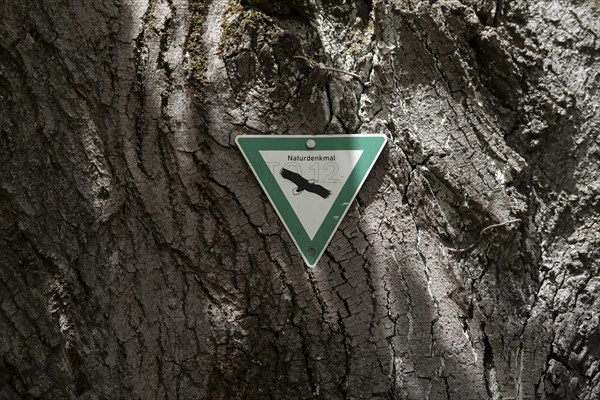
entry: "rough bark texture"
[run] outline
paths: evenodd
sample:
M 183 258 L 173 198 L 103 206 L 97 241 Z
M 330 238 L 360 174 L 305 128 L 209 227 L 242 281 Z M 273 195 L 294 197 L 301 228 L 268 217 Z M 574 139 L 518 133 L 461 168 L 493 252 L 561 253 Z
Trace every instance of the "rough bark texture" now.
M 596 0 L 333 1 L 201 0 L 5 0 L 0 7 L 0 399 L 555 399 L 600 399 L 600 172 L 600 6 Z M 317 268 L 307 269 L 233 142 L 236 134 L 365 133 L 387 133 L 390 142 Z M 359 74 L 361 80 L 319 65 Z

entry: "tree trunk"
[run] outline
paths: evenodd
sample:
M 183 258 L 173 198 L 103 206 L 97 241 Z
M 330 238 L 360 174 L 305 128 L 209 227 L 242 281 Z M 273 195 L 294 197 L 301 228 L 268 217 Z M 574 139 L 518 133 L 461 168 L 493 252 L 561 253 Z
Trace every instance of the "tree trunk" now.
M 443 0 L 292 0 L 101 0 L 5 0 L 0 11 L 0 399 L 600 399 L 600 71 L 600 6 L 597 0 Z M 236 134 L 385 133 L 390 141 L 316 269 L 306 266 L 235 145 Z

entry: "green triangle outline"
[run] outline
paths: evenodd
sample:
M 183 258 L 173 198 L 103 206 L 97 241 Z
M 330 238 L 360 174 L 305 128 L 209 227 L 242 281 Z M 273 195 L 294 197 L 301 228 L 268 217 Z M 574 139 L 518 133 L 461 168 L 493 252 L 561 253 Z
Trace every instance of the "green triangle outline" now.
M 353 135 L 241 135 L 236 138 L 236 142 L 244 157 L 289 234 L 296 245 L 306 264 L 310 267 L 316 266 L 367 177 L 387 141 L 387 137 L 383 134 L 357 134 Z M 260 151 L 276 150 L 303 151 L 309 150 L 305 142 L 312 138 L 316 143 L 314 150 L 363 150 L 362 154 L 343 186 L 339 194 L 313 239 L 311 240 L 279 185 L 260 153 Z M 314 255 L 309 254 L 309 247 L 316 250 Z

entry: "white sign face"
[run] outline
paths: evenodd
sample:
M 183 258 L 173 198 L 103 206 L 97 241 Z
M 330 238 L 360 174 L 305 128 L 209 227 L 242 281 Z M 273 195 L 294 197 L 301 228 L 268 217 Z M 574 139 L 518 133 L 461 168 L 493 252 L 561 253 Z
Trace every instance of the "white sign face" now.
M 313 267 L 317 264 L 377 159 L 387 140 L 384 134 L 357 134 L 353 135 L 246 135 L 237 137 L 236 142 L 243 155 L 308 266 Z
M 313 240 L 315 236 L 340 193 L 344 185 L 362 154 L 364 150 L 326 151 L 311 150 L 307 151 L 295 151 L 267 150 L 260 153 L 277 183 L 283 192 L 311 240 Z

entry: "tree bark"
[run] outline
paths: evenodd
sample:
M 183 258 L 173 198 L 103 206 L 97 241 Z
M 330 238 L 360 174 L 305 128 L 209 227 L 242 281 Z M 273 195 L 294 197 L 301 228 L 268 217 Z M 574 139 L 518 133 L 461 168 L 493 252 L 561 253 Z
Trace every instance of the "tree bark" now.
M 0 4 L 0 399 L 587 399 L 600 399 L 600 138 L 600 6 L 596 0 L 493 1 L 333 0 L 116 0 L 112 1 L 20 0 Z M 318 266 L 308 270 L 235 145 L 236 134 L 385 133 L 390 141 Z

